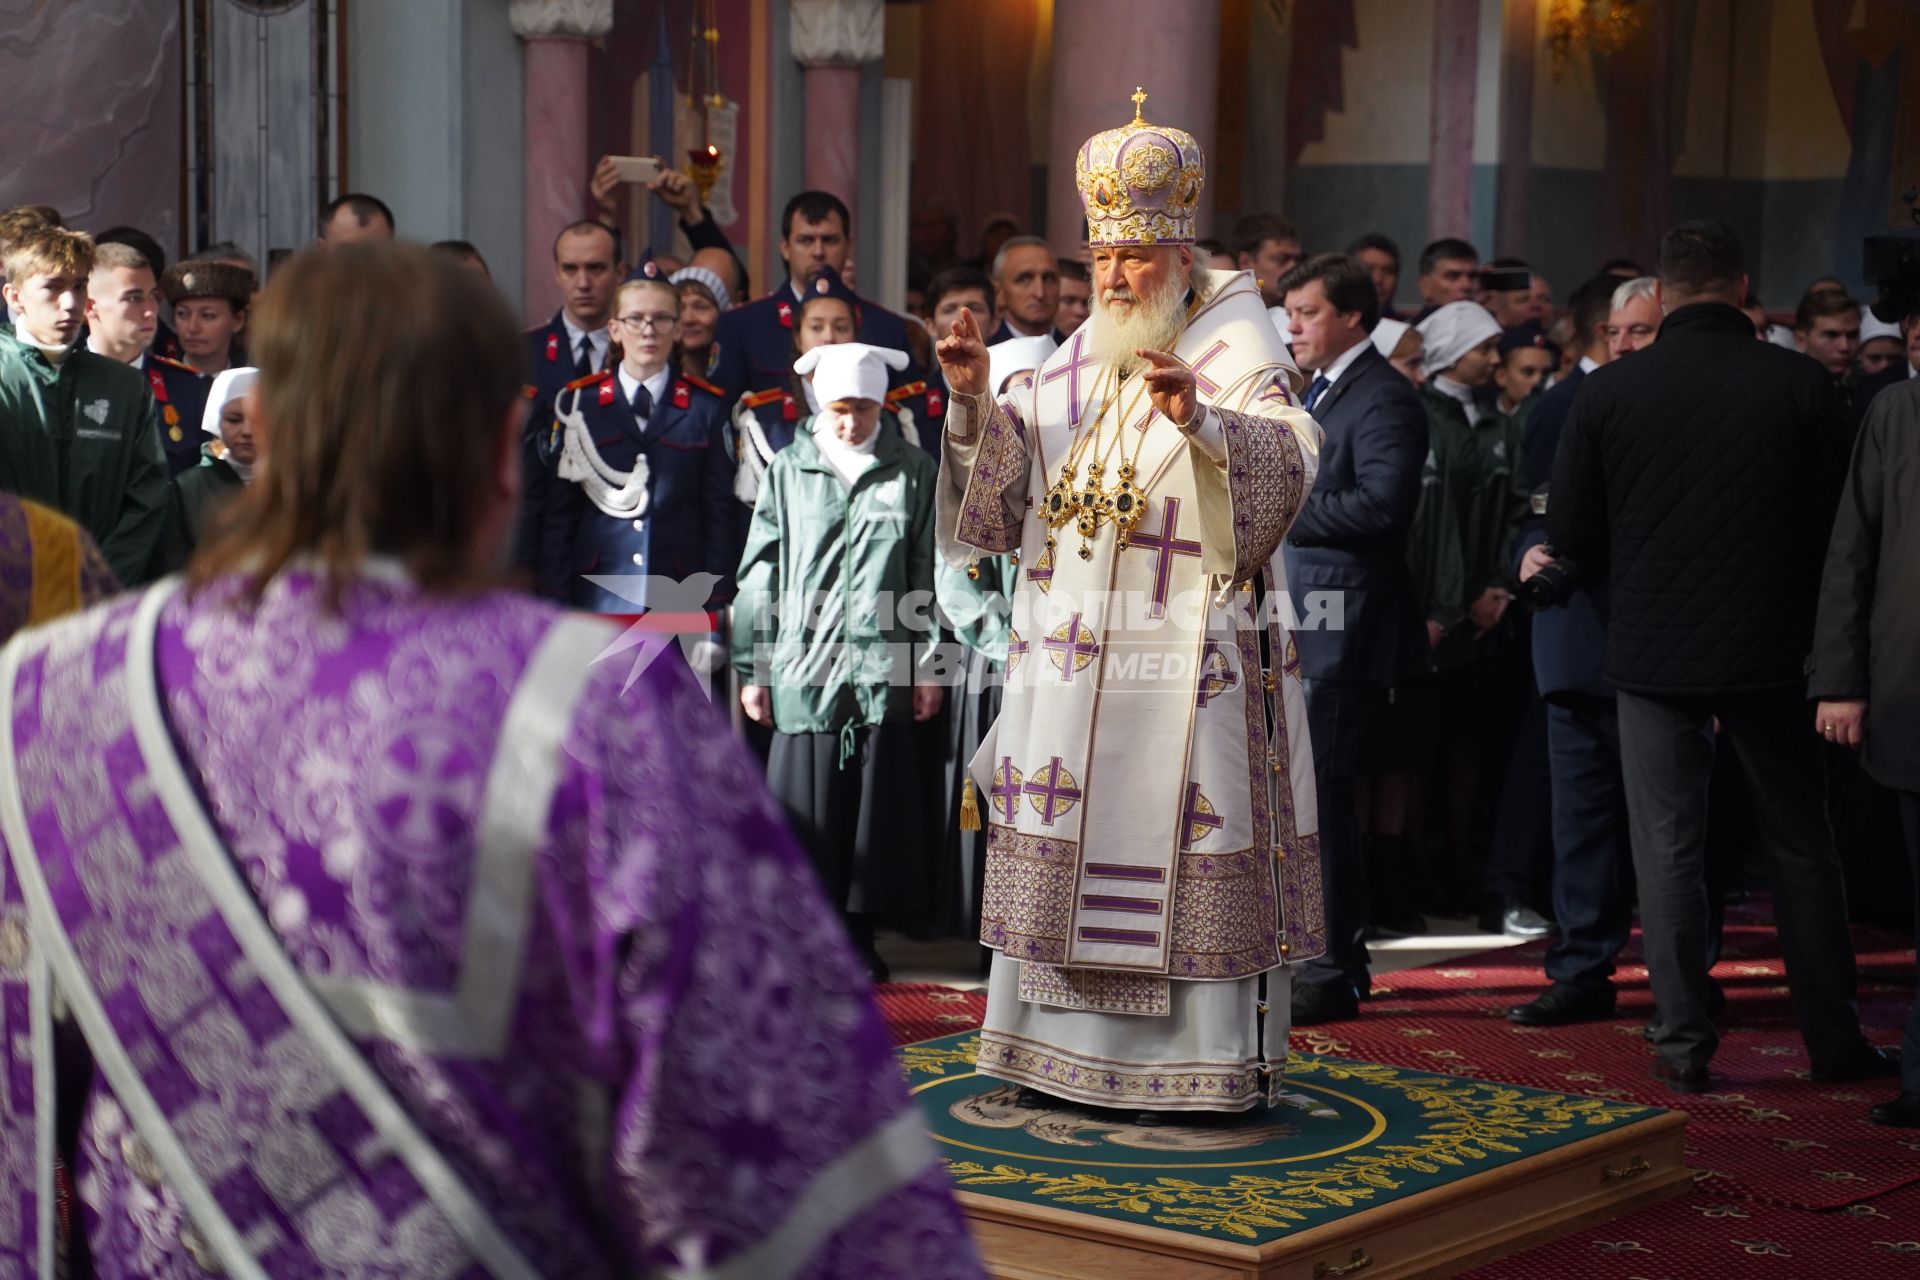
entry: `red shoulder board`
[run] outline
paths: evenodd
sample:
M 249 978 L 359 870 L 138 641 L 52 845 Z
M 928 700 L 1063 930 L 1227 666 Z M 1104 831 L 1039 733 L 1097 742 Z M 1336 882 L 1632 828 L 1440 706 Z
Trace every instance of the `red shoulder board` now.
M 943 412 L 944 400 L 939 388 L 929 388 L 927 392 L 927 407 L 930 417 L 940 417 Z
M 564 389 L 576 389 L 592 385 L 604 379 L 612 379 L 613 373 L 609 370 L 598 373 L 586 375 L 568 382 Z
M 600 406 L 607 407 L 614 404 L 617 396 L 614 381 L 610 378 L 600 384 L 598 395 L 598 402 Z
M 926 383 L 922 381 L 915 381 L 896 388 L 888 393 L 886 398 L 887 404 L 896 406 L 904 401 L 922 393 L 926 390 Z
M 546 360 L 550 363 L 557 363 L 559 356 L 559 335 L 550 333 L 547 340 L 546 353 Z
M 672 402 L 674 407 L 682 410 L 690 408 L 691 400 L 691 390 L 687 382 L 683 379 L 675 379 Z
M 689 374 L 683 376 L 685 383 L 695 388 L 713 395 L 724 397 L 724 393 L 719 386 L 703 378 Z
M 783 300 L 777 304 L 777 314 L 780 325 L 784 328 L 789 329 L 793 328 L 793 309 L 791 301 Z
M 789 394 L 783 394 L 783 409 L 782 416 L 784 421 L 796 421 L 799 416 L 797 401 Z
M 169 398 L 166 388 L 164 379 L 157 365 L 157 357 L 150 357 L 147 373 L 152 394 L 157 402 L 164 404 L 169 403 Z
M 786 394 L 781 388 L 771 388 L 761 391 L 748 394 L 742 397 L 742 402 L 750 409 L 756 409 L 776 402 L 782 399 Z

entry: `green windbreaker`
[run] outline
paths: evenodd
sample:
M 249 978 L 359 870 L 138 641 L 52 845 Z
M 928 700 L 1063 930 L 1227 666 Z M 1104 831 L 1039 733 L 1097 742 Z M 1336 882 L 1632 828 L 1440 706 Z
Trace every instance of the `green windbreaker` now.
M 895 432 L 881 430 L 873 465 L 847 490 L 814 444 L 810 419 L 797 428 L 792 445 L 777 454 L 765 474 L 740 564 L 731 657 L 742 684 L 770 686 L 775 727 L 785 733 L 833 732 L 889 721 L 911 721 L 914 679 L 931 680 L 937 634 L 934 604 L 934 498 L 938 467 L 924 450 L 906 445 Z
M 80 348 L 67 355 L 57 370 L 39 349 L 10 332 L 0 334 L 0 489 L 54 508 L 81 524 L 92 536 L 121 584 L 132 587 L 155 576 L 157 555 L 170 512 L 169 478 L 147 381 L 136 369 Z

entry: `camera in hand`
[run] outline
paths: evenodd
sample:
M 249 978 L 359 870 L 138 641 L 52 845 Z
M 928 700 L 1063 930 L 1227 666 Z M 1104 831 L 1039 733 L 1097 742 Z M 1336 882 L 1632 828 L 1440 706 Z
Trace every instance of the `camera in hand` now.
M 1549 544 L 1542 544 L 1541 549 L 1554 560 L 1518 585 L 1518 596 L 1527 609 L 1537 612 L 1549 608 L 1563 606 L 1579 588 L 1579 573 L 1574 562 L 1557 554 Z M 1534 516 L 1544 518 L 1547 512 L 1548 488 L 1544 484 L 1530 495 L 1529 504 Z
M 1564 606 L 1580 586 L 1578 570 L 1572 560 L 1556 556 L 1553 562 L 1543 567 L 1519 585 L 1519 597 L 1526 607 L 1536 612 L 1550 608 Z M 1551 546 L 1542 544 L 1548 555 L 1555 555 Z

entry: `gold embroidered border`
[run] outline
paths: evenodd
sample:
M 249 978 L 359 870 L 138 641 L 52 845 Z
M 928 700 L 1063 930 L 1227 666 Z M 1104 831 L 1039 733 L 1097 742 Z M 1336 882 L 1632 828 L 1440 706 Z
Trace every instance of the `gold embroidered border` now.
M 1192 1062 L 1157 1064 L 1122 1063 L 1079 1054 L 988 1028 L 981 1032 L 976 1068 L 980 1074 L 1034 1087 L 1050 1095 L 1097 1106 L 1125 1109 L 1240 1111 L 1270 1101 L 1263 1083 L 1263 1064 Z M 1281 1075 L 1275 1070 L 1264 1080 L 1277 1083 Z
M 1002 824 L 989 824 L 980 934 L 981 944 L 1017 958 L 1056 964 L 1065 961 L 1079 853 L 1077 842 L 1021 833 Z
M 1236 582 L 1248 581 L 1265 566 L 1277 549 L 1305 499 L 1306 481 L 1300 444 L 1286 421 L 1216 407 L 1227 444 L 1227 477 L 1233 515 L 1236 564 L 1233 577 Z
M 1187 854 L 1182 856 L 1172 912 L 1170 970 L 1174 977 L 1197 980 L 1242 978 L 1272 968 L 1279 963 L 1277 924 L 1271 875 L 1266 866 L 1265 851 L 1245 850 L 1227 854 Z
M 1023 432 L 1000 404 L 988 398 L 983 439 L 979 444 L 961 503 L 956 540 L 989 553 L 1006 554 L 1020 547 L 1022 512 L 1014 510 L 1007 497 L 1011 487 L 1026 477 L 1030 463 Z M 968 413 L 978 413 L 977 407 L 969 406 Z
M 1025 961 L 1020 967 L 1019 996 L 1027 1002 L 1083 1011 L 1148 1016 L 1165 1016 L 1171 1013 L 1171 982 L 1164 976 L 1089 969 Z

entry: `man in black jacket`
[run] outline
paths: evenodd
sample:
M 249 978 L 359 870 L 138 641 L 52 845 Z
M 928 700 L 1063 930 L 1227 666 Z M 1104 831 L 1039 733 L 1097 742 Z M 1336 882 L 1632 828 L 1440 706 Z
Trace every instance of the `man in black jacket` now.
M 1865 772 L 1899 794 L 1910 866 L 1920 887 L 1920 604 L 1910 586 L 1920 559 L 1920 381 L 1907 380 L 1886 388 L 1874 400 L 1855 446 L 1851 471 L 1829 545 L 1815 633 L 1811 691 L 1818 699 L 1813 728 L 1827 739 L 1862 751 Z M 1920 1128 L 1920 997 L 1910 1007 L 1904 1038 L 1901 1093 L 1868 1113 L 1874 1123 Z
M 1657 1008 L 1654 1076 L 1678 1092 L 1704 1092 L 1718 1038 L 1709 1007 L 1705 838 L 1716 719 L 1748 782 L 1769 867 L 1792 1000 L 1815 1081 L 1850 1080 L 1890 1074 L 1898 1063 L 1863 1039 L 1854 1002 L 1856 978 L 1839 863 L 1827 814 L 1821 741 L 1806 728 L 1806 672 L 1823 555 L 1845 471 L 1849 431 L 1833 382 L 1816 363 L 1751 339 L 1752 324 L 1739 310 L 1747 284 L 1743 250 L 1725 224 L 1702 220 L 1670 230 L 1661 244 L 1658 297 L 1666 318 L 1652 347 L 1589 374 L 1572 406 L 1554 468 L 1548 519 L 1549 541 L 1588 577 L 1611 586 L 1606 676 L 1617 691 L 1620 738 L 1647 962 Z
M 1343 255 L 1321 255 L 1293 269 L 1278 284 L 1289 313 L 1292 352 L 1301 368 L 1314 371 L 1305 405 L 1326 432 L 1315 485 L 1291 531 L 1285 560 L 1294 599 L 1307 603 L 1295 639 L 1306 690 L 1317 786 L 1328 944 L 1327 953 L 1304 966 L 1293 987 L 1293 1022 L 1299 1026 L 1353 1017 L 1370 980 L 1361 932 L 1368 923 L 1368 879 L 1363 869 L 1355 799 L 1355 779 L 1363 743 L 1391 684 L 1425 661 L 1426 637 L 1406 564 L 1406 537 L 1415 509 L 1428 442 L 1427 418 L 1408 382 L 1375 350 L 1369 335 L 1378 319 L 1379 297 L 1366 269 Z M 1317 627 L 1314 593 L 1328 593 L 1341 604 Z M 1410 870 L 1403 865 L 1384 869 L 1404 881 Z

